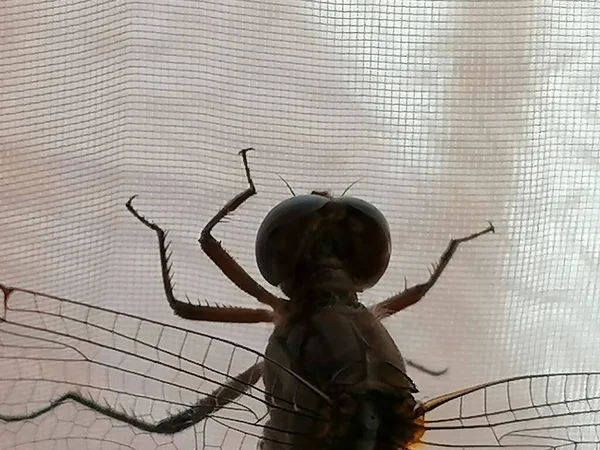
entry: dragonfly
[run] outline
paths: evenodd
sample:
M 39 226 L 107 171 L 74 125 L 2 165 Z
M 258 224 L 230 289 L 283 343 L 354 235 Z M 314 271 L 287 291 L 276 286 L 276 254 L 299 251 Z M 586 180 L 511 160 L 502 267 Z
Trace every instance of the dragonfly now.
M 460 245 L 494 231 L 493 226 L 463 238 L 451 240 L 426 282 L 407 288 L 367 309 L 357 295 L 376 284 L 387 268 L 391 252 L 390 230 L 384 215 L 370 203 L 354 197 L 335 197 L 324 191 L 292 196 L 270 210 L 257 232 L 256 257 L 259 270 L 267 282 L 280 288 L 287 298 L 273 295 L 247 274 L 212 235 L 212 228 L 255 193 L 245 150 L 241 152 L 249 187 L 226 204 L 204 228 L 198 241 L 206 254 L 235 285 L 270 309 L 201 305 L 178 299 L 174 294 L 167 232 L 137 212 L 130 199 L 126 205 L 134 217 L 157 234 L 164 292 L 172 311 L 181 318 L 198 321 L 241 323 L 273 322 L 274 329 L 264 352 L 218 336 L 19 287 L 0 285 L 5 300 L 0 323 L 0 350 L 4 368 L 0 377 L 0 439 L 15 448 L 45 448 L 63 441 L 70 448 L 103 448 L 110 444 L 118 448 L 231 449 L 260 448 L 264 450 L 337 449 L 369 450 L 439 448 L 485 449 L 496 448 L 519 449 L 600 448 L 600 372 L 557 373 L 519 376 L 470 387 L 425 401 L 417 400 L 418 387 L 407 374 L 407 364 L 437 377 L 444 374 L 404 359 L 381 321 L 421 300 L 439 278 Z

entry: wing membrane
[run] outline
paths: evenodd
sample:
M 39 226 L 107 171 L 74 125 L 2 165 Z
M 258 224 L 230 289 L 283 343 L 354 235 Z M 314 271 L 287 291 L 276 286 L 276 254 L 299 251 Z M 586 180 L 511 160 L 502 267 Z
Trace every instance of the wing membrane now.
M 426 431 L 417 447 L 424 444 L 429 448 L 449 448 L 480 449 L 493 448 L 516 449 L 600 449 L 600 373 L 565 373 L 516 377 L 484 384 L 441 396 L 424 404 L 426 412 L 424 426 Z
M 59 441 L 69 448 L 103 448 L 144 449 L 254 449 L 265 425 L 267 409 L 262 383 L 244 375 L 261 366 L 262 354 L 246 347 L 214 336 L 27 290 L 14 288 L 6 291 L 5 310 L 0 326 L 0 417 L 0 448 L 27 449 L 45 449 Z M 600 373 L 569 373 L 517 377 L 484 384 L 441 396 L 425 403 L 424 435 L 410 449 L 460 448 L 465 449 L 600 449 Z M 85 398 L 143 421 L 157 423 L 179 411 L 189 411 L 190 405 L 208 405 L 202 420 L 182 433 L 165 435 L 144 431 L 75 402 L 66 402 L 51 410 L 52 402 L 73 391 Z M 10 422 L 10 417 L 34 414 L 26 421 Z M 284 400 L 278 399 L 268 407 L 280 407 Z M 179 422 L 188 420 L 183 414 Z M 214 408 L 215 399 L 221 408 Z
M 4 316 L 0 326 L 0 358 L 2 362 L 2 374 L 0 378 L 0 413 L 7 422 L 13 417 L 42 412 L 24 422 L 9 423 L 0 429 L 0 448 L 11 441 L 13 448 L 30 448 L 38 441 L 46 449 L 49 440 L 90 439 L 84 448 L 93 448 L 95 442 L 116 441 L 124 448 L 200 448 L 197 437 L 208 438 L 204 432 L 208 424 L 199 424 L 196 428 L 180 435 L 157 436 L 104 417 L 80 404 L 66 402 L 51 410 L 52 403 L 69 392 L 76 392 L 84 398 L 150 423 L 155 423 L 203 399 L 217 399 L 219 403 L 230 402 L 209 414 L 211 424 L 210 443 L 204 442 L 207 447 L 238 448 L 246 444 L 261 435 L 266 409 L 263 389 L 259 386 L 249 388 L 256 376 L 240 381 L 236 376 L 249 368 L 260 368 L 261 354 L 238 344 L 212 336 L 44 294 L 15 288 L 6 296 Z M 229 395 L 217 394 L 222 387 L 227 387 Z M 97 435 L 88 429 L 96 422 Z M 191 444 L 177 444 L 186 437 Z M 41 439 L 42 431 L 52 435 Z M 27 439 L 19 445 L 19 439 Z

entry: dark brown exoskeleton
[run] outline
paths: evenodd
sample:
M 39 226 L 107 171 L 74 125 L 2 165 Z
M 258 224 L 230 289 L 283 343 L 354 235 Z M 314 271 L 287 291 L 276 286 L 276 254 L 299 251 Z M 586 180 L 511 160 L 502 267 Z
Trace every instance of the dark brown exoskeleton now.
M 134 210 L 130 200 L 126 206 L 142 222 L 158 233 L 164 284 L 168 302 L 178 316 L 195 320 L 245 323 L 272 322 L 276 324 L 265 353 L 267 360 L 261 369 L 270 406 L 269 421 L 264 430 L 263 449 L 270 450 L 282 448 L 307 449 L 397 449 L 416 439 L 419 431 L 415 421 L 423 413 L 412 394 L 418 391 L 406 373 L 406 365 L 394 341 L 383 326 L 381 320 L 419 301 L 438 279 L 460 243 L 494 231 L 493 226 L 465 238 L 452 240 L 427 282 L 408 288 L 368 309 L 360 302 L 357 295 L 376 283 L 386 271 L 391 253 L 391 237 L 387 221 L 378 209 L 361 199 L 349 197 L 335 198 L 325 192 L 294 196 L 274 207 L 263 220 L 256 238 L 256 259 L 261 273 L 271 285 L 278 286 L 290 300 L 274 296 L 252 279 L 217 242 L 211 233 L 214 226 L 256 192 L 250 173 L 246 149 L 241 152 L 249 187 L 225 205 L 203 230 L 199 241 L 203 250 L 234 284 L 273 310 L 196 305 L 176 299 L 173 294 L 165 233 Z M 298 383 L 298 375 L 308 383 Z M 294 407 L 279 407 L 280 402 Z

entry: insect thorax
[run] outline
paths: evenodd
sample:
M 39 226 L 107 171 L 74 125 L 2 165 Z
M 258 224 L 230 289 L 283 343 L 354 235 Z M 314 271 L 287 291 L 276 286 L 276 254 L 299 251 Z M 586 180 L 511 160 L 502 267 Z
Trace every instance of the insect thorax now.
M 302 447 L 332 449 L 368 448 L 395 449 L 411 440 L 417 431 L 414 425 L 416 402 L 412 395 L 415 390 L 413 383 L 405 374 L 405 366 L 402 357 L 390 335 L 368 309 L 334 304 L 327 307 L 302 310 L 303 317 L 293 317 L 276 327 L 265 354 L 300 376 L 330 399 L 326 402 L 294 377 L 270 364 L 266 364 L 264 378 L 266 389 L 277 407 L 270 410 L 270 429 L 264 436 L 293 443 L 294 450 Z M 378 442 L 377 446 L 369 447 L 369 443 Z M 283 430 L 287 432 L 277 432 L 271 429 Z

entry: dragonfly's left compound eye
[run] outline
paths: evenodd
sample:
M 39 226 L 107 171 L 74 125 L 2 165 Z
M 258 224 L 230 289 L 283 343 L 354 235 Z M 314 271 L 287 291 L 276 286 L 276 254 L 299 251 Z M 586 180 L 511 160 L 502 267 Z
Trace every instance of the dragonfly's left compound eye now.
M 262 275 L 272 285 L 279 286 L 293 275 L 299 260 L 304 253 L 316 249 L 324 256 L 335 256 L 344 263 L 349 274 L 355 282 L 357 290 L 363 290 L 374 285 L 382 276 L 388 266 L 391 250 L 391 238 L 388 224 L 384 216 L 376 207 L 361 199 L 349 197 L 330 198 L 316 193 L 292 197 L 275 206 L 266 216 L 259 229 L 256 242 L 256 260 Z
M 310 216 L 330 201 L 328 198 L 320 195 L 311 194 L 295 196 L 285 200 L 274 207 L 263 220 L 257 234 L 255 248 L 257 264 L 262 275 L 272 285 L 279 286 L 293 269 L 292 259 L 297 259 L 299 240 L 303 230 L 308 226 Z

